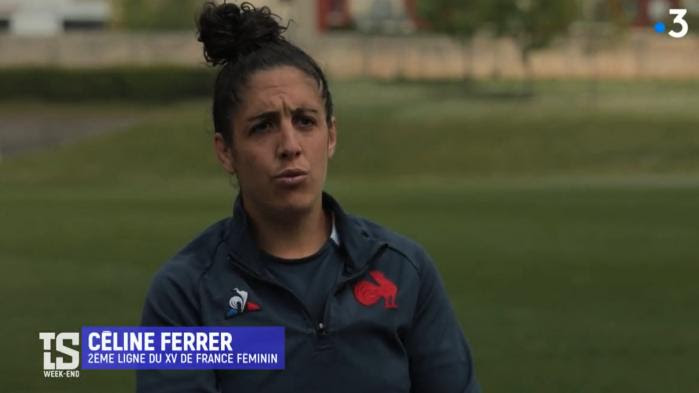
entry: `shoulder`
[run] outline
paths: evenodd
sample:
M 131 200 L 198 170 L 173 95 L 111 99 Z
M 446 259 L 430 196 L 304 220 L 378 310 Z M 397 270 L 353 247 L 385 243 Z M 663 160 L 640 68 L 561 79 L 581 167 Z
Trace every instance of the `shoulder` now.
M 223 242 L 227 226 L 227 220 L 223 220 L 216 223 L 205 230 L 165 263 L 160 268 L 153 278 L 145 300 L 141 321 L 142 325 L 166 326 L 193 325 L 201 324 L 199 289 L 202 278 L 215 262 L 216 252 Z
M 359 228 L 361 232 L 381 243 L 385 244 L 387 252 L 394 254 L 399 259 L 412 265 L 417 271 L 420 274 L 433 263 L 431 258 L 423 246 L 414 240 L 408 237 L 366 218 L 351 214 L 347 214 L 348 219 Z

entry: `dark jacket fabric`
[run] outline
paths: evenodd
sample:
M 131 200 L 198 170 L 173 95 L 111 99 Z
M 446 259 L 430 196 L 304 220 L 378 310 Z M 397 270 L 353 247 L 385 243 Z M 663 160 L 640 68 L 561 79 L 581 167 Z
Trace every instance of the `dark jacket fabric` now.
M 262 264 L 240 198 L 236 201 L 233 217 L 221 221 L 208 228 L 162 267 L 153 280 L 144 305 L 142 320 L 143 326 L 285 326 L 285 370 L 213 370 L 197 371 L 145 370 L 137 372 L 137 392 L 298 392 L 369 393 L 373 392 L 470 393 L 480 392 L 475 375 L 472 355 L 454 313 L 435 265 L 425 251 L 416 243 L 371 222 L 345 213 L 332 197 L 323 193 L 323 205 L 333 212 L 344 261 L 333 290 L 326 302 L 322 321 L 314 320 L 297 297 L 270 275 Z M 247 302 L 255 305 L 231 316 L 229 300 L 236 290 L 247 291 Z

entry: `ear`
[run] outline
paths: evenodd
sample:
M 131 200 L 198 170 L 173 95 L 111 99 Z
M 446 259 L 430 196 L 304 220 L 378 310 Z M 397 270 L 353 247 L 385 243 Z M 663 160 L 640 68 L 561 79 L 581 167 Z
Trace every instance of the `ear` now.
M 336 125 L 336 120 L 334 116 L 332 116 L 328 128 L 329 133 L 328 136 L 328 158 L 332 158 L 334 154 L 337 140 Z
M 214 151 L 221 165 L 225 171 L 232 175 L 236 173 L 234 158 L 232 148 L 224 139 L 222 134 L 218 132 L 214 133 L 213 145 Z

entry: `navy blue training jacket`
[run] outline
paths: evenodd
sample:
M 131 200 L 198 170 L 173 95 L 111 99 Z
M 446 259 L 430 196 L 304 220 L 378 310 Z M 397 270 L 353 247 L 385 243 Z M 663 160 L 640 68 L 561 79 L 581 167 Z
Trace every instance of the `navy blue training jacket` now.
M 236 201 L 233 217 L 221 221 L 208 228 L 162 267 L 153 280 L 144 305 L 142 320 L 143 326 L 285 326 L 286 370 L 214 370 L 196 371 L 146 370 L 137 372 L 137 391 L 142 392 L 283 392 L 384 393 L 395 392 L 444 393 L 474 393 L 480 391 L 474 372 L 473 359 L 434 263 L 418 244 L 371 222 L 345 213 L 333 198 L 323 193 L 323 204 L 333 212 L 345 261 L 332 294 L 327 300 L 322 321 L 314 321 L 296 296 L 274 279 L 258 261 L 258 252 L 240 198 Z M 232 317 L 229 301 L 234 290 L 247 291 L 247 307 Z

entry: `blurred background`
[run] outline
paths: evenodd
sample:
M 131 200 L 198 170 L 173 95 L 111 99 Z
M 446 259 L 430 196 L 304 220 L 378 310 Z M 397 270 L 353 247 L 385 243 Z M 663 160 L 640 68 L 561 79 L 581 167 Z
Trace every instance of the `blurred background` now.
M 272 0 L 251 2 L 268 6 L 290 24 L 288 36 L 311 53 L 329 74 L 337 110 L 339 143 L 326 186 L 349 211 L 371 218 L 424 244 L 436 261 L 476 358 L 477 371 L 485 392 L 689 392 L 698 390 L 699 317 L 697 311 L 699 264 L 699 0 Z M 193 22 L 201 0 L 0 0 L 0 267 L 0 294 L 5 311 L 2 331 L 3 392 L 82 391 L 121 392 L 134 390 L 133 371 L 84 371 L 78 379 L 43 379 L 40 331 L 78 331 L 82 325 L 138 325 L 146 287 L 157 268 L 209 224 L 230 214 L 235 191 L 211 152 L 210 96 L 216 71 L 204 65 Z M 669 9 L 687 9 L 688 35 L 674 39 L 667 33 L 681 30 Z

